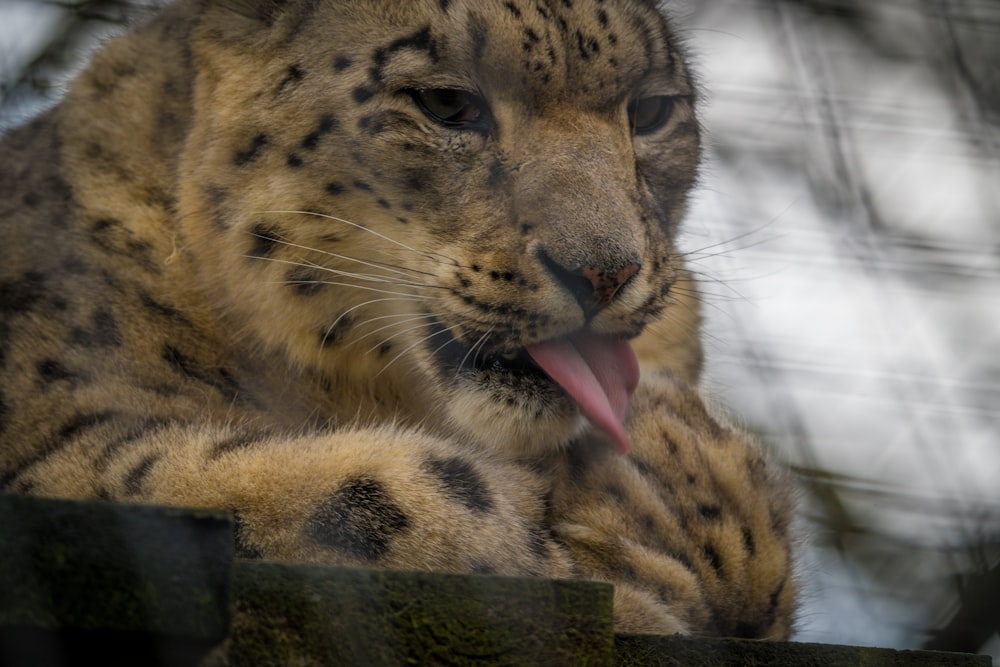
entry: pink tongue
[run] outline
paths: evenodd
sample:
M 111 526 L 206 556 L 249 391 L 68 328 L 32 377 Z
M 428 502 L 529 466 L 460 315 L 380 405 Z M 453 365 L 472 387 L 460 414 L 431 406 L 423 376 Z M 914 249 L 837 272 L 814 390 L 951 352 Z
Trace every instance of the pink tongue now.
M 638 361 L 628 341 L 618 337 L 585 334 L 527 346 L 526 350 L 538 365 L 576 401 L 580 410 L 593 425 L 608 435 L 622 454 L 629 452 L 630 442 L 624 425 L 631 396 L 637 386 L 639 377 Z

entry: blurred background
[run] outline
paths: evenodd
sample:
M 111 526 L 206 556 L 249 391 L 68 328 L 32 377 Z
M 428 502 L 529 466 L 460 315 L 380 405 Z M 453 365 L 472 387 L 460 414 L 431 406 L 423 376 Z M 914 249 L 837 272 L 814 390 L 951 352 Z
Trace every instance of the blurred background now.
M 705 91 L 703 120 L 709 137 L 708 160 L 682 243 L 706 295 L 708 392 L 753 430 L 796 472 L 803 491 L 803 603 L 796 640 L 987 653 L 1000 665 L 1000 47 L 1000 0 L 672 0 L 666 4 L 692 53 Z M 160 5 L 156 0 L 0 0 L 0 131 L 58 99 L 66 79 L 96 43 Z

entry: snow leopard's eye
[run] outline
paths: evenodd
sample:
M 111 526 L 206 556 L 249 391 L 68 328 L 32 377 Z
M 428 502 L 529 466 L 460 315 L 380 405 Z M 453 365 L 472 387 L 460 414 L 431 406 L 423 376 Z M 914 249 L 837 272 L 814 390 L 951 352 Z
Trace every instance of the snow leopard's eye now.
M 485 102 L 481 97 L 463 90 L 453 89 L 428 89 L 426 90 L 413 90 L 411 94 L 417 106 L 430 119 L 447 127 L 460 128 L 481 127 L 489 121 L 489 112 Z
M 628 105 L 628 113 L 629 123 L 633 133 L 637 135 L 649 134 L 662 128 L 669 119 L 674 105 L 674 98 L 666 95 L 660 95 L 635 100 Z

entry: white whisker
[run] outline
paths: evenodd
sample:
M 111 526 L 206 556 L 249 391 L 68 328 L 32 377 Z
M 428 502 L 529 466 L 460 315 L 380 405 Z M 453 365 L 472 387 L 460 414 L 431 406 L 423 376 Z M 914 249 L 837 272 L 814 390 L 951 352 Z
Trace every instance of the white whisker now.
M 333 330 L 341 320 L 352 312 L 360 308 L 376 303 L 391 301 L 417 301 L 424 300 L 428 297 L 414 295 L 406 297 L 401 297 L 372 299 L 353 306 L 340 314 L 329 327 L 327 333 Z
M 375 349 L 379 348 L 398 337 L 417 330 L 431 326 L 432 322 L 428 322 L 428 323 L 404 329 L 381 339 L 379 343 L 365 352 L 368 353 Z M 414 321 L 421 318 L 414 318 L 408 321 Z M 406 324 L 406 322 L 402 322 L 398 325 Z M 432 315 L 428 315 L 427 318 L 433 317 Z M 390 326 L 382 327 L 384 328 L 390 328 Z
M 384 325 L 366 333 L 351 342 L 353 344 L 387 329 L 404 325 L 416 321 L 424 319 L 434 318 L 436 316 L 429 314 L 425 314 L 414 316 L 410 313 L 404 313 L 400 314 L 383 316 L 366 320 L 364 325 L 377 319 L 384 319 L 388 318 L 409 316 L 408 319 Z M 382 339 L 378 344 L 368 349 L 365 353 L 367 354 L 380 347 L 395 337 L 428 325 L 424 324 L 417 327 L 412 327 L 408 329 L 398 332 L 387 338 Z
M 450 331 L 456 327 L 450 327 L 432 333 L 417 341 L 393 357 L 375 376 L 377 378 L 384 372 L 394 363 L 408 352 L 424 342 L 434 337 Z M 419 329 L 421 327 L 414 327 L 407 331 Z M 428 322 L 424 327 L 432 326 Z M 398 334 L 394 334 L 394 336 L 402 334 L 407 332 L 401 332 Z
M 335 329 L 337 325 L 344 317 L 347 313 L 343 313 L 326 329 L 322 341 L 324 346 L 329 336 Z M 397 317 L 411 317 L 414 313 L 403 313 L 399 314 L 393 314 L 370 318 L 360 323 L 366 324 L 372 321 L 382 319 Z M 353 340 L 344 347 L 348 347 L 370 335 L 371 332 Z M 397 325 L 387 325 L 385 328 Z M 411 318 L 411 320 L 419 318 Z
M 243 255 L 245 257 L 298 267 L 313 269 L 346 278 L 353 278 L 364 281 L 396 285 L 402 287 L 431 288 L 440 288 L 440 287 L 407 280 L 402 280 L 391 277 L 375 274 L 355 273 L 327 267 L 303 260 L 291 260 Z M 323 281 L 280 281 L 286 284 L 321 284 Z
M 495 327 L 490 327 L 469 349 L 459 364 L 456 370 L 456 377 L 468 359 L 469 355 L 473 354 L 480 345 L 484 344 L 488 337 Z M 476 356 L 473 357 L 473 365 L 475 365 L 475 361 L 478 356 L 478 352 L 476 352 Z
M 291 247 L 332 257 L 339 259 L 358 263 L 378 269 L 385 269 L 399 274 L 414 273 L 426 275 L 431 275 L 429 273 L 403 267 L 384 264 L 385 263 L 373 262 L 349 256 L 343 255 L 325 250 L 299 244 L 274 236 L 264 237 L 258 234 L 251 234 L 259 238 L 266 238 L 280 244 Z M 258 259 L 273 259 L 268 257 L 249 256 Z M 319 265 L 315 265 L 316 268 L 326 268 Z
M 311 284 L 316 284 L 338 286 L 349 287 L 361 290 L 374 292 L 391 296 L 409 297 L 415 300 L 425 300 L 431 298 L 426 296 L 412 294 L 404 292 L 397 292 L 349 283 L 345 283 L 333 281 L 315 281 Z
M 432 254 L 420 251 L 407 245 L 357 223 L 331 215 L 315 212 L 296 210 L 270 210 L 261 212 L 265 214 L 290 214 L 311 215 L 339 222 L 353 227 L 366 232 L 416 254 L 422 256 L 433 259 Z M 455 262 L 449 258 L 442 255 L 440 256 L 454 264 Z

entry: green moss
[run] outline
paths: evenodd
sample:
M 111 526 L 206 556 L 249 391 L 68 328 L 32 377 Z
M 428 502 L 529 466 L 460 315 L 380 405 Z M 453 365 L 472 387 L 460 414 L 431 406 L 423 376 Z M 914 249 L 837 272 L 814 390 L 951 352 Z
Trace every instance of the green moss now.
M 233 553 L 231 524 L 225 514 L 143 506 L 131 506 L 100 502 L 75 502 L 0 495 L 0 590 L 4 591 L 0 612 L 0 626 L 47 628 L 94 629 L 161 634 L 173 637 L 223 638 L 228 626 L 228 576 Z
M 574 665 L 610 665 L 612 644 L 611 587 L 603 584 L 519 578 L 457 576 L 339 568 L 306 568 L 263 563 L 240 563 L 233 572 L 234 616 L 228 651 L 230 665 L 257 665 L 268 661 L 288 665 L 339 664 L 393 665 L 407 664 Z

